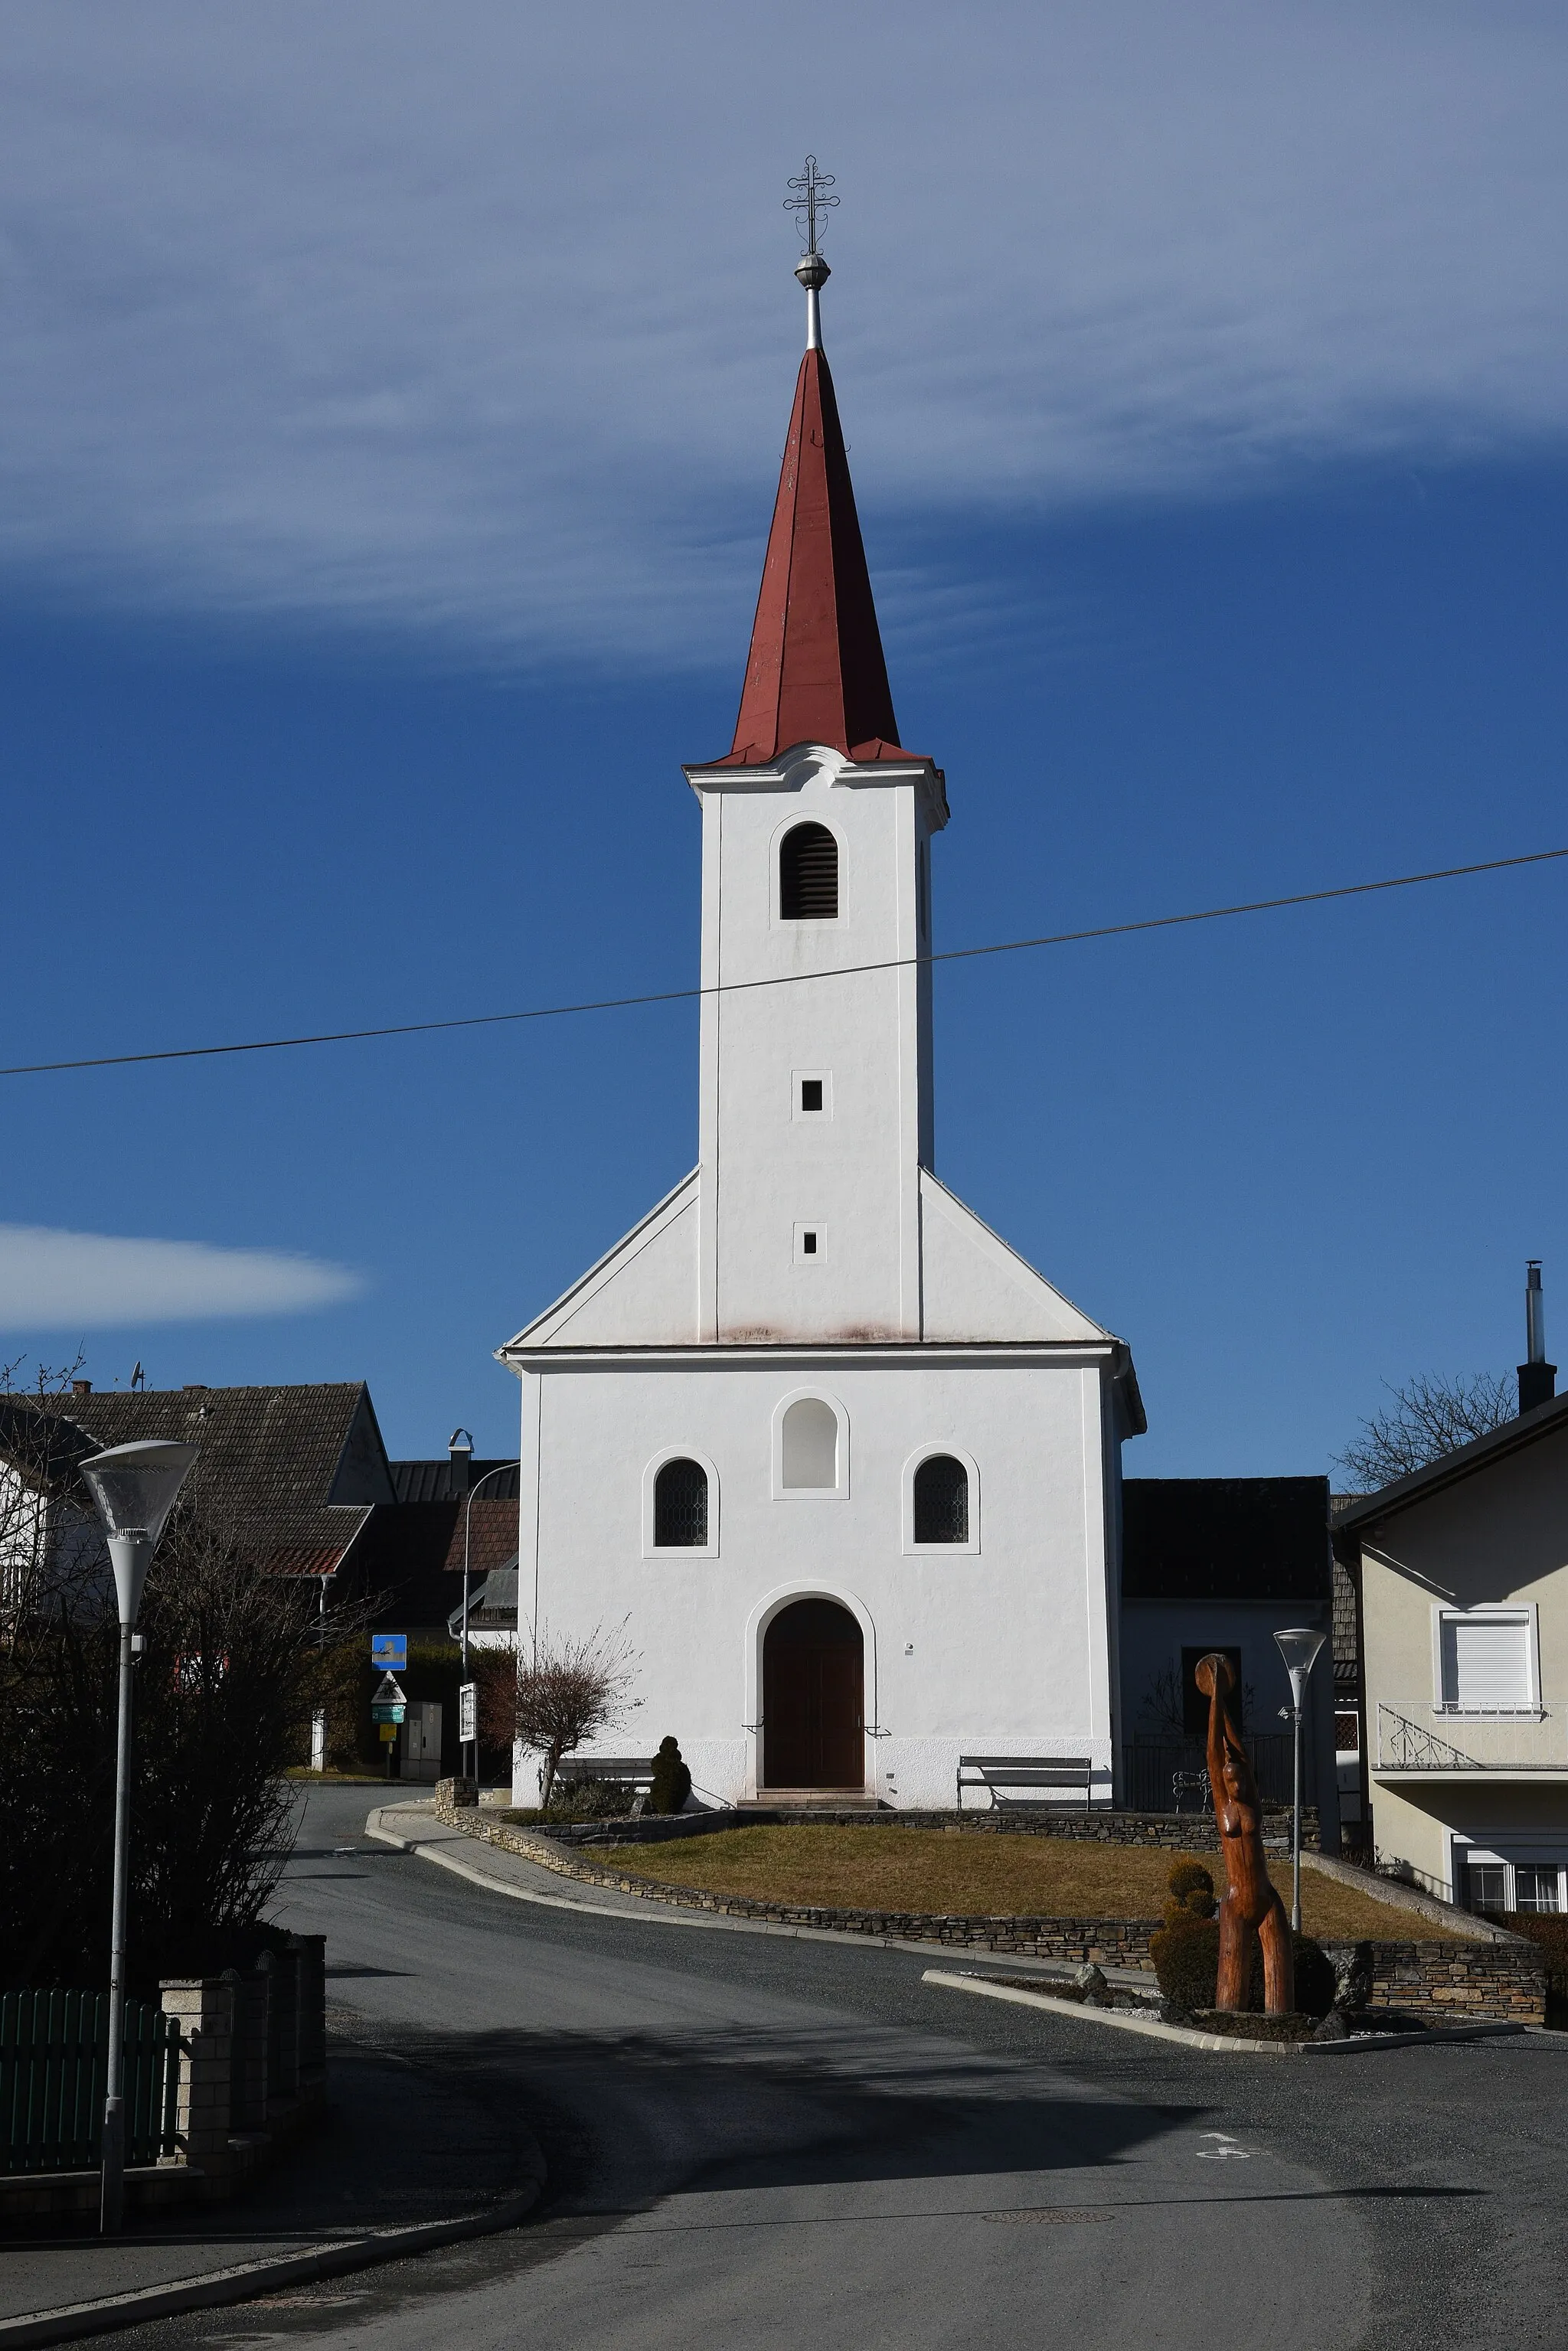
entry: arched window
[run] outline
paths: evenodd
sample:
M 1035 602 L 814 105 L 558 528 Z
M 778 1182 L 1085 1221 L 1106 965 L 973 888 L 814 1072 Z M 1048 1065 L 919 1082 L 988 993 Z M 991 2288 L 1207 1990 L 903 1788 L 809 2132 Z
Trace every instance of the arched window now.
M 781 1433 L 781 1485 L 788 1489 L 834 1491 L 838 1485 L 839 1422 L 831 1405 L 821 1398 L 806 1397 L 790 1404 L 784 1416 Z
M 836 919 L 838 914 L 838 844 L 832 832 L 821 823 L 810 821 L 796 825 L 785 834 L 779 848 L 779 915 L 786 920 Z
M 708 1542 L 708 1479 L 701 1464 L 689 1458 L 674 1458 L 665 1462 L 655 1474 L 653 1501 L 653 1541 L 656 1548 L 706 1548 Z
M 948 1455 L 934 1455 L 921 1462 L 915 1472 L 913 1489 L 914 1541 L 917 1544 L 966 1545 L 969 1540 L 969 1485 L 967 1470 L 962 1462 Z

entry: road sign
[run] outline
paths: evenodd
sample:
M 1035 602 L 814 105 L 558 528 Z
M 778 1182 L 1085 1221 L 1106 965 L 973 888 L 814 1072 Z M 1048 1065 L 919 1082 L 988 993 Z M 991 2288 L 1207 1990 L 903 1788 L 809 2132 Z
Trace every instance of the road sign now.
M 372 1665 L 393 1669 L 405 1669 L 407 1665 L 407 1635 L 400 1634 L 371 1634 L 371 1660 Z
M 389 1671 L 384 1673 L 373 1694 L 373 1703 L 380 1704 L 406 1704 L 406 1695 L 393 1674 Z
M 476 1740 L 476 1708 L 477 1684 L 471 1681 L 459 1685 L 459 1742 L 464 1745 Z
M 372 1702 L 371 1710 L 372 1722 L 384 1726 L 401 1724 L 405 1720 L 406 1708 L 404 1704 Z

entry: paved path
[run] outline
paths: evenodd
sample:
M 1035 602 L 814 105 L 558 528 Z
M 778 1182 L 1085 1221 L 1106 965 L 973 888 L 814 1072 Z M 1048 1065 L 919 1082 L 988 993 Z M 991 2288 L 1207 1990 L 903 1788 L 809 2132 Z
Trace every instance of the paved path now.
M 325 2287 L 135 2331 L 151 2345 L 252 2346 L 291 2336 L 352 2338 L 367 2351 L 424 2351 L 437 2338 L 470 2351 L 701 2351 L 806 2344 L 814 2351 L 977 2351 L 1063 2343 L 1079 2351 L 1209 2351 L 1218 2330 L 1275 2351 L 1499 2351 L 1560 2343 L 1561 2150 L 1568 2123 L 1568 2049 L 1539 2038 L 1412 2049 L 1342 2066 L 1198 2054 L 923 1985 L 929 1951 L 669 1926 L 632 1900 L 614 1916 L 515 1898 L 383 1846 L 346 1854 L 358 1791 L 316 1791 L 281 1909 L 290 1924 L 327 1932 L 338 2021 L 426 2066 L 498 2120 L 522 2115 L 539 2131 L 552 2179 L 538 2216 L 517 2231 Z M 408 2130 L 389 2133 L 387 2167 L 420 2162 Z

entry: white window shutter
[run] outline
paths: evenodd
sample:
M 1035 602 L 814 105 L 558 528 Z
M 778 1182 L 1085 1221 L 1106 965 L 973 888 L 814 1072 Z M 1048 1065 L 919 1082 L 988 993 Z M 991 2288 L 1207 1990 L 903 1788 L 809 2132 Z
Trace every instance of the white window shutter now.
M 1464 1708 L 1526 1708 L 1531 1702 L 1528 1618 L 1475 1616 L 1445 1618 L 1442 1628 L 1443 1697 L 1445 1704 Z

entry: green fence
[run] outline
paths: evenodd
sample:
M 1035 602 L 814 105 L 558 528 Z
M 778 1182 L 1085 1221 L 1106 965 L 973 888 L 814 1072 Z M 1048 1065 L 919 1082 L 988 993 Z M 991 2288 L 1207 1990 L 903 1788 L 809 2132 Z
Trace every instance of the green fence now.
M 57 1990 L 11 1992 L 0 1996 L 0 2174 L 89 2169 L 99 2164 L 107 2072 L 109 2001 L 105 1993 Z M 179 2044 L 178 2022 L 148 2004 L 127 2001 L 124 2016 L 124 2094 L 127 2164 L 149 2164 L 174 2152 Z

